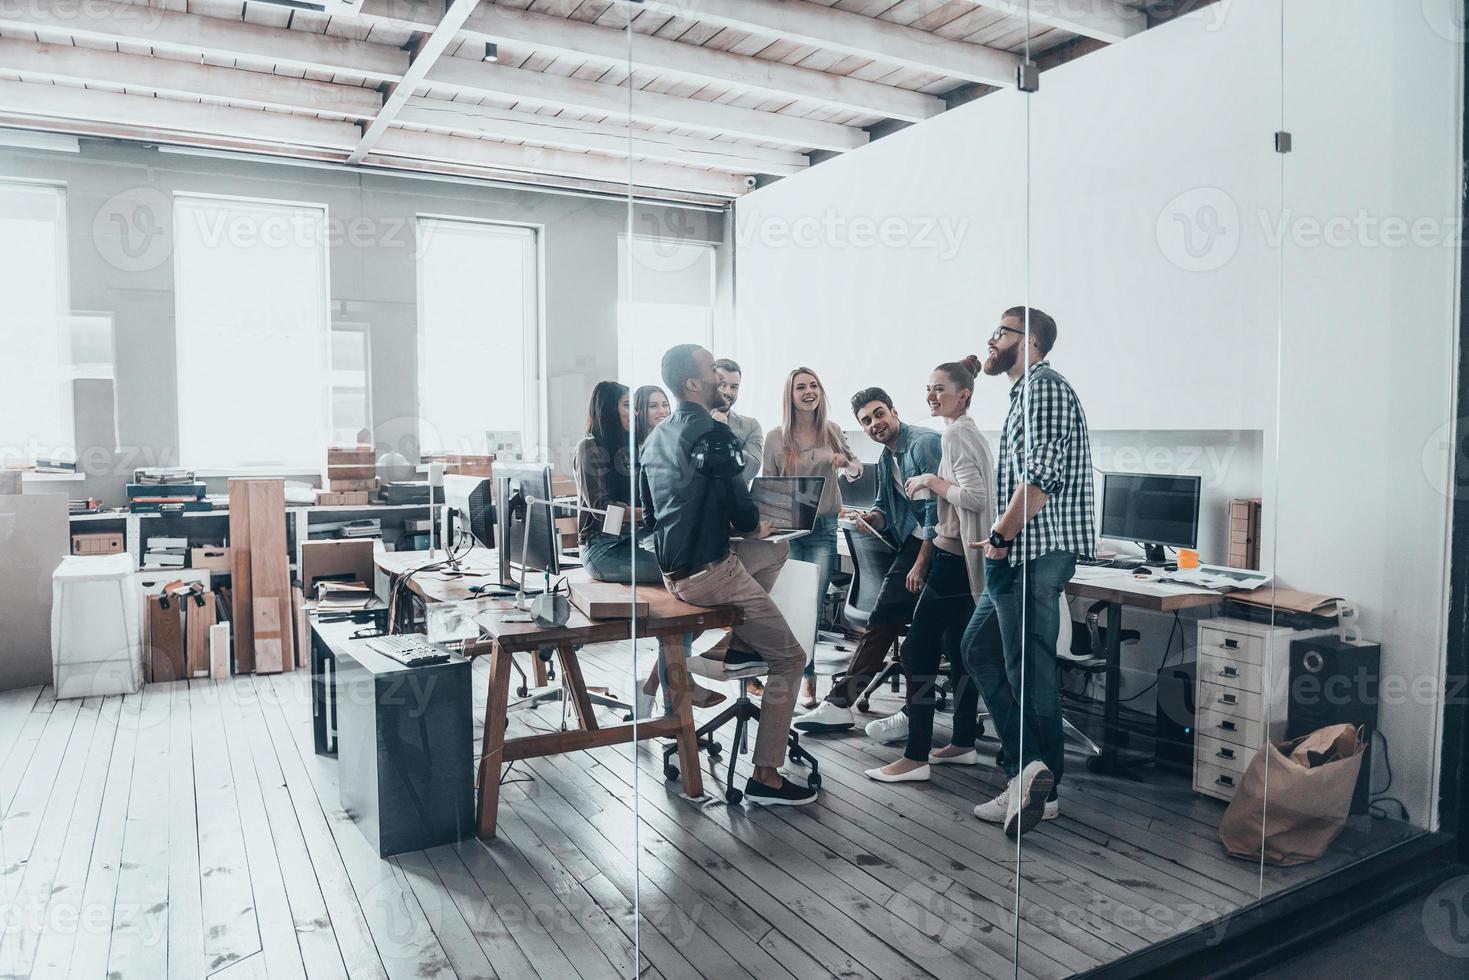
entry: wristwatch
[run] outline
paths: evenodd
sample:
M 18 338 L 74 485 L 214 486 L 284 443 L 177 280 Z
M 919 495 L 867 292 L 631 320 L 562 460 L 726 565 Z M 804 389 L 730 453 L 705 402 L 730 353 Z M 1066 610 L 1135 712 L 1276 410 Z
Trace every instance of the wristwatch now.
M 1008 540 L 1002 537 L 996 529 L 992 529 L 987 542 L 993 547 L 1000 550 L 1008 549 L 1013 543 L 1013 539 Z

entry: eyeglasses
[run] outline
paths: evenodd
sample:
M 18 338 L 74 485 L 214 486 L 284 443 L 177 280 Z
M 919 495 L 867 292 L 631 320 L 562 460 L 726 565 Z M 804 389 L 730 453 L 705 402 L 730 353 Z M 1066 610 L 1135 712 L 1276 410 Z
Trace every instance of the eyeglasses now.
M 1002 325 L 996 328 L 989 338 L 991 342 L 999 342 L 1007 332 L 1023 335 L 1025 331 Z

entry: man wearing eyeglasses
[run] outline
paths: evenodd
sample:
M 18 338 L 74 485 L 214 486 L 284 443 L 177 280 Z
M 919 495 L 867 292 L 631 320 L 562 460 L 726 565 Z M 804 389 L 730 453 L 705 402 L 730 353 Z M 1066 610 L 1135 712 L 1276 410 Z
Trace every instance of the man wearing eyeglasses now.
M 1011 381 L 1010 405 L 999 445 L 997 496 L 1004 509 L 983 547 L 987 586 L 961 642 L 965 665 L 983 693 L 1005 753 L 1008 788 L 996 798 L 975 808 L 976 817 L 1004 825 L 1007 836 L 1015 837 L 1060 814 L 1055 789 L 1063 774 L 1064 744 L 1056 659 L 1062 593 L 1075 570 L 1077 558 L 1095 556 L 1094 491 L 1087 419 L 1075 390 L 1047 359 L 1058 335 L 1054 319 L 1036 308 L 1016 307 L 1007 310 L 990 338 L 982 372 L 988 376 L 1006 375 Z M 979 641 L 990 615 L 998 615 L 1003 650 Z

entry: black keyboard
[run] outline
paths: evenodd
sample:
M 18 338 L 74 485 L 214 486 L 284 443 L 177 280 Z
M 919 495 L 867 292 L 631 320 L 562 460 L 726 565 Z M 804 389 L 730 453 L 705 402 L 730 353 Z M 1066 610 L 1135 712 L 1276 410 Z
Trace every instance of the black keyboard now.
M 1144 565 L 1145 561 L 1141 559 L 1122 558 L 1116 559 L 1092 558 L 1078 558 L 1076 564 L 1082 567 L 1094 567 L 1113 568 L 1121 570 L 1132 570 Z

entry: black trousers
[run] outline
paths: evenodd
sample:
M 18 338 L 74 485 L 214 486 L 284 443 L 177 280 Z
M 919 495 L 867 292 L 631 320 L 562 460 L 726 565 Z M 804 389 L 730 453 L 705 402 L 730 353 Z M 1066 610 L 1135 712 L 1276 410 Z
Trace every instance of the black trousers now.
M 978 689 L 962 665 L 961 640 L 975 608 L 964 557 L 935 549 L 925 586 L 920 595 L 901 653 L 908 679 L 906 708 L 910 723 L 905 758 L 927 763 L 932 746 L 933 723 L 939 668 L 944 654 L 949 655 L 954 700 L 953 745 L 972 747 L 978 728 Z

